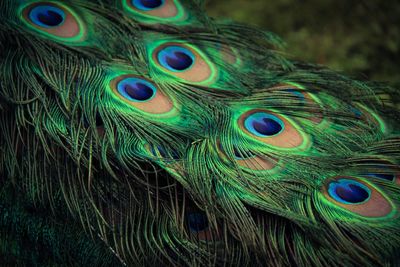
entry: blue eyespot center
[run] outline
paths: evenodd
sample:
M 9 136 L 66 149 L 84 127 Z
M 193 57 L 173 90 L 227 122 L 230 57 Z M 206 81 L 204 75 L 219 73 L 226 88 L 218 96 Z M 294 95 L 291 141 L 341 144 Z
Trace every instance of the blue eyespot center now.
M 192 212 L 194 213 L 189 213 L 187 216 L 187 222 L 189 229 L 193 232 L 199 232 L 203 231 L 208 228 L 209 224 L 208 223 L 207 217 L 204 213 L 196 212 Z
M 133 0 L 132 3 L 132 5 L 139 9 L 139 10 L 146 11 L 152 10 L 160 7 L 163 5 L 165 0 Z
M 348 204 L 359 204 L 364 202 L 368 200 L 370 196 L 371 192 L 369 188 L 365 185 L 359 182 L 354 180 L 344 179 L 340 179 L 340 180 L 329 183 L 328 190 L 329 194 L 332 198 L 341 203 Z
M 190 69 L 194 63 L 195 59 L 194 54 L 190 50 L 183 47 L 177 46 L 168 46 L 159 51 L 157 56 L 159 63 L 165 68 L 171 71 L 176 72 L 184 71 Z
M 252 114 L 246 118 L 244 124 L 245 124 L 245 128 L 253 134 L 260 137 L 269 137 L 274 136 L 279 134 L 283 131 L 284 127 L 283 121 L 274 115 L 263 112 L 257 112 Z
M 118 83 L 117 88 L 118 91 L 122 96 L 131 101 L 140 102 L 148 101 L 152 99 L 155 95 L 156 93 L 156 89 L 154 85 L 153 85 L 149 82 L 145 80 L 137 78 L 125 78 Z
M 41 27 L 50 28 L 54 27 L 59 26 L 64 22 L 65 18 L 65 12 L 61 9 L 57 7 L 49 5 L 39 5 L 35 7 L 29 12 L 29 17 L 32 22 L 37 25 Z

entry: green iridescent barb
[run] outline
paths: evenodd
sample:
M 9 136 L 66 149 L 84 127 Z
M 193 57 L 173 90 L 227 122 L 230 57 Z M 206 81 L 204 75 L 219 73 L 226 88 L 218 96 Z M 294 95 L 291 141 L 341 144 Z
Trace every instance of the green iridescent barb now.
M 400 167 L 399 103 L 391 99 L 399 99 L 394 90 L 375 83 L 354 80 L 322 67 L 288 60 L 278 50 L 282 44 L 279 38 L 270 33 L 236 23 L 211 19 L 203 12 L 201 0 L 110 0 L 20 1 L 2 0 L 0 4 L 0 141 L 0 261 L 9 266 L 260 266 L 395 266 L 400 258 Z

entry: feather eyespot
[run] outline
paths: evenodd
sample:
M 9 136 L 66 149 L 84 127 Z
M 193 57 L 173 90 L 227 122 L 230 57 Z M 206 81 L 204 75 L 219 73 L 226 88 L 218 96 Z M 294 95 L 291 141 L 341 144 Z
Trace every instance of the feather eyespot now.
M 194 54 L 188 49 L 184 47 L 178 46 L 166 46 L 157 53 L 157 59 L 161 66 L 173 72 L 180 72 L 189 70 L 193 65 L 195 61 Z
M 76 42 L 83 41 L 86 35 L 86 31 L 80 18 L 68 7 L 57 3 L 49 2 L 35 2 L 37 3 L 32 3 L 22 8 L 22 20 L 31 28 L 43 34 L 48 37 L 67 42 Z
M 156 85 L 150 81 L 141 77 L 136 76 L 127 74 L 128 75 L 122 75 L 115 78 L 110 82 L 110 87 L 117 96 L 122 100 L 132 106 L 138 109 L 147 113 L 154 114 L 164 114 L 168 113 L 174 109 L 173 101 L 165 94 L 159 89 L 158 89 Z
M 135 101 L 139 102 L 148 101 L 152 99 L 155 95 L 157 90 L 154 85 L 149 82 L 145 80 L 133 77 L 129 78 L 126 78 L 122 80 L 117 84 L 118 92 L 127 99 L 131 101 Z
M 153 10 L 160 7 L 165 4 L 165 1 L 163 0 L 133 0 L 132 3 L 133 6 L 140 10 L 145 11 Z
M 332 203 L 344 209 L 365 217 L 376 218 L 388 216 L 396 211 L 391 201 L 376 187 L 370 183 L 355 177 L 349 177 L 336 177 L 329 179 L 324 187 L 323 191 L 327 199 Z
M 32 22 L 41 27 L 48 28 L 54 27 L 58 26 L 64 22 L 65 18 L 65 12 L 61 9 L 55 6 L 45 5 L 40 5 L 33 8 L 32 9 L 29 13 L 29 17 Z
M 178 43 L 166 43 L 159 46 L 154 50 L 152 57 L 158 68 L 167 73 L 188 82 L 193 83 L 209 84 L 215 80 L 215 68 L 203 54 L 197 49 L 189 45 Z
M 309 139 L 299 130 L 297 125 L 286 117 L 270 111 L 259 109 L 253 109 L 241 115 L 238 120 L 238 126 L 245 134 L 257 140 L 274 147 L 279 148 L 286 149 L 301 148 L 306 149 L 309 145 Z
M 257 112 L 250 115 L 245 119 L 244 124 L 246 129 L 253 134 L 260 137 L 268 137 L 275 136 L 279 134 L 283 131 L 284 127 L 283 121 L 276 116 L 265 112 Z
M 178 22 L 183 21 L 187 18 L 187 14 L 182 6 L 178 0 L 123 0 L 124 9 L 136 17 L 133 17 L 143 23 L 158 23 L 163 21 L 168 22 Z
M 341 203 L 348 204 L 355 204 L 362 203 L 368 200 L 371 193 L 369 188 L 363 184 L 357 181 L 345 179 L 339 179 L 341 180 L 330 182 L 328 189 L 329 195 L 337 201 Z

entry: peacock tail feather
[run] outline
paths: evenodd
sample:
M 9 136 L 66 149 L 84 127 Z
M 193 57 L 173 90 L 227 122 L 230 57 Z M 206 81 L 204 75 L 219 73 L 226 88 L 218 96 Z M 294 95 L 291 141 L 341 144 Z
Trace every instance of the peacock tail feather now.
M 0 2 L 0 170 L 1 177 L 0 228 L 0 259 L 5 265 L 56 266 L 397 266 L 400 256 L 400 133 L 398 93 L 385 85 L 352 79 L 323 67 L 289 60 L 279 50 L 284 43 L 274 34 L 229 21 L 214 20 L 205 14 L 201 0 L 64 0 L 5 0 Z

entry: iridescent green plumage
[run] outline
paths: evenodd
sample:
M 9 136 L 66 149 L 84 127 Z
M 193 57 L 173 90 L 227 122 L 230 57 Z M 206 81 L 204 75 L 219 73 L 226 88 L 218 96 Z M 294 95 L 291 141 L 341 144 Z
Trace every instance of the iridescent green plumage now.
M 378 84 L 354 80 L 322 67 L 287 60 L 276 50 L 282 42 L 273 34 L 230 22 L 212 20 L 201 10 L 201 1 L 166 0 L 162 1 L 71 0 L 67 1 L 4 1 L 0 3 L 0 48 L 3 52 L 0 63 L 0 169 L 2 188 L 1 225 L 11 225 L 10 215 L 19 224 L 4 237 L 0 236 L 0 253 L 14 257 L 9 264 L 50 264 L 100 265 L 98 257 L 104 257 L 103 265 L 118 263 L 129 266 L 175 265 L 180 266 L 287 266 L 384 266 L 398 264 L 400 237 L 399 207 L 400 203 L 400 148 L 397 94 L 394 90 Z M 56 241 L 64 226 L 68 229 L 59 242 L 88 242 L 83 251 L 73 251 L 68 256 L 59 252 Z M 42 255 L 40 251 L 27 259 L 29 248 L 47 246 L 51 260 L 41 263 Z M 19 223 L 29 212 L 28 207 L 38 213 L 31 224 Z M 41 223 L 48 225 L 51 237 L 33 238 L 42 231 Z M 19 231 L 25 231 L 30 238 L 26 245 Z M 19 199 L 15 206 L 9 205 L 12 199 Z

